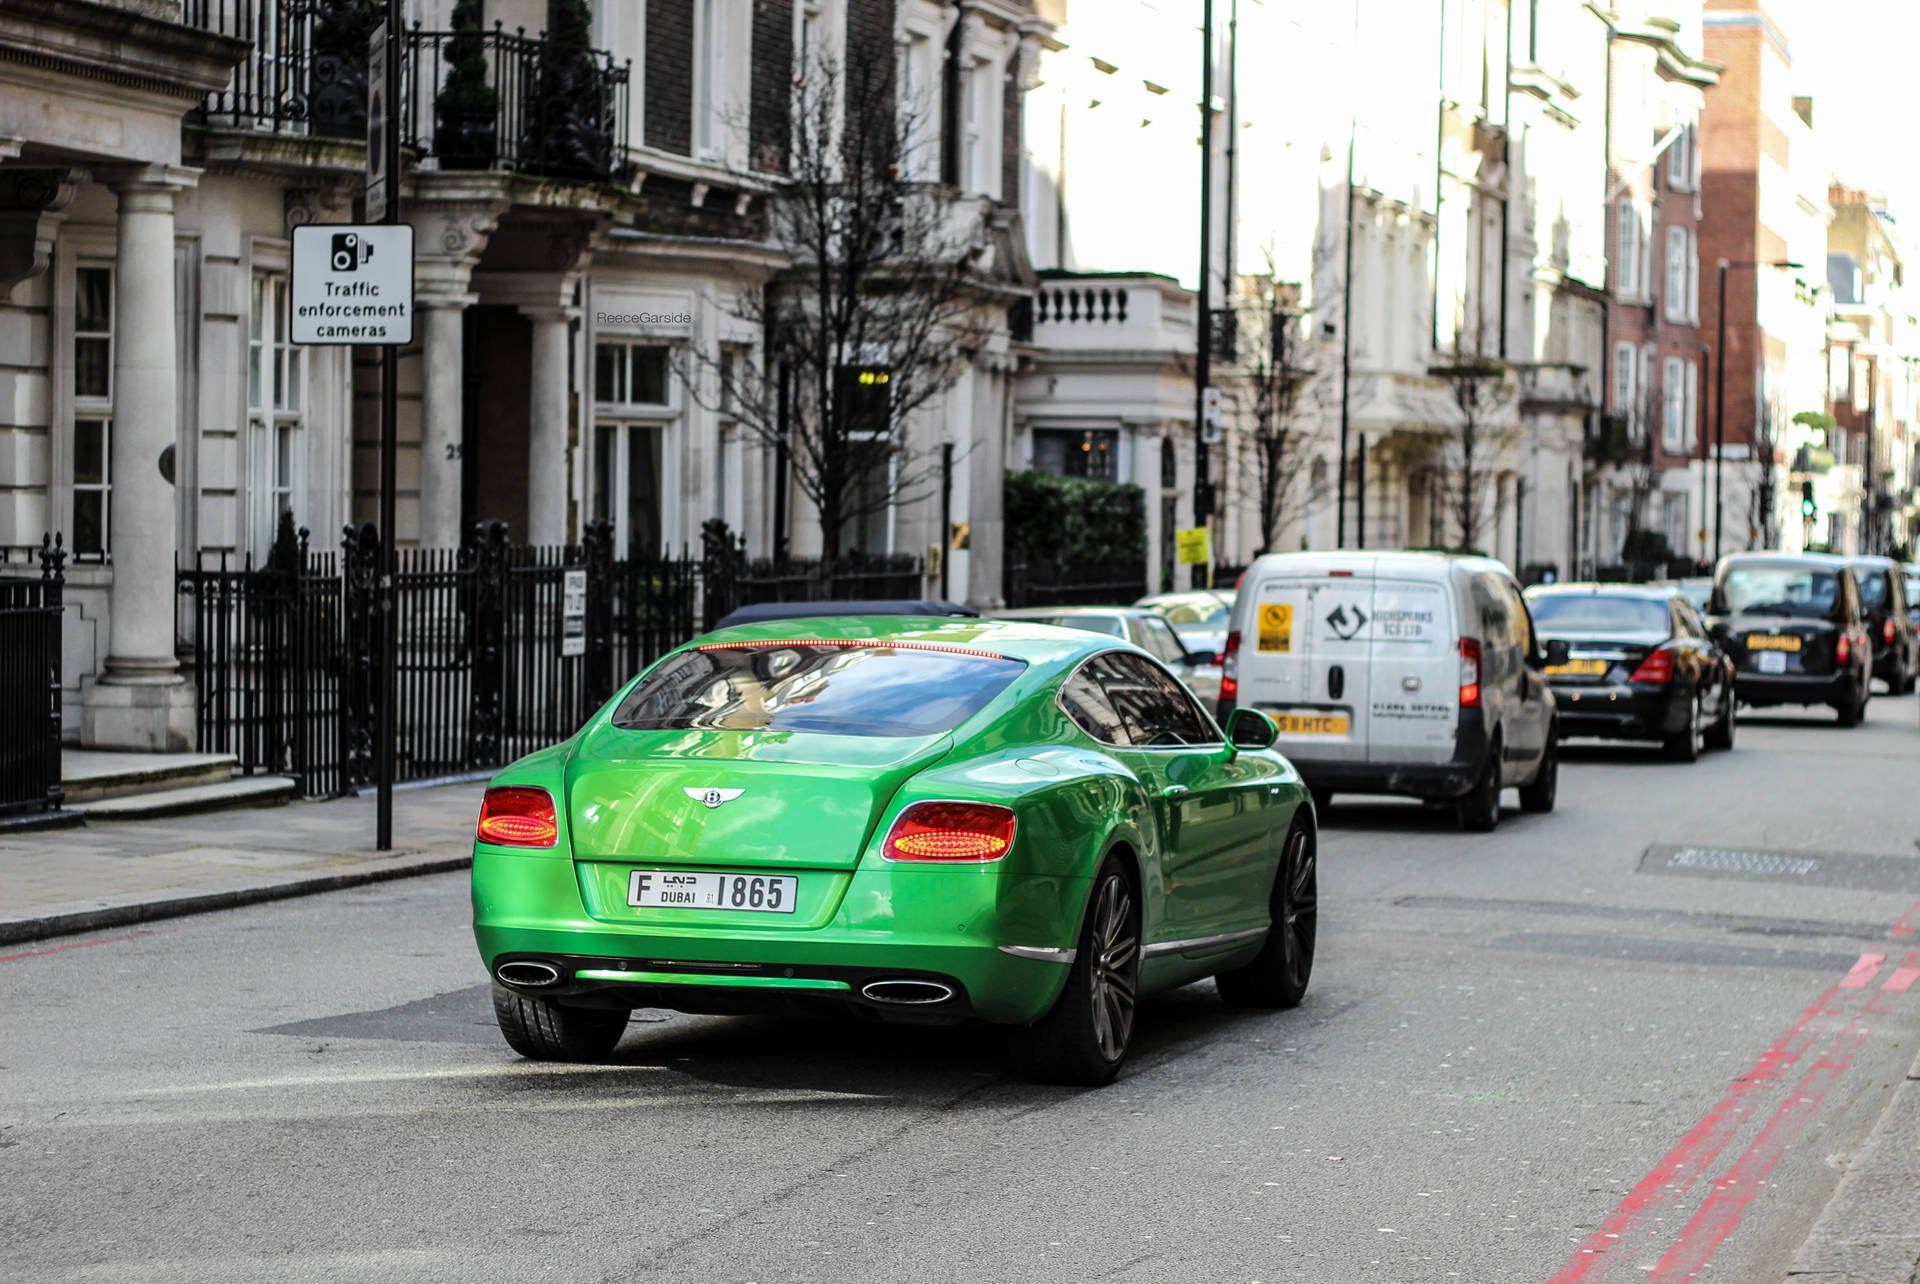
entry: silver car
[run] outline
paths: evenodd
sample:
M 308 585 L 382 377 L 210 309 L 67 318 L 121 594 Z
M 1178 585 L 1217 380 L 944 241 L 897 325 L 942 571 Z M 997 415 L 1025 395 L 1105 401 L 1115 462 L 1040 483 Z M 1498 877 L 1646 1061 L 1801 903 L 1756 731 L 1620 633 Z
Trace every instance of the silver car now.
M 1188 645 L 1162 613 L 1139 607 L 1059 606 L 997 610 L 989 613 L 992 618 L 1017 619 L 1108 634 L 1133 643 L 1164 663 L 1210 711 L 1218 699 L 1221 677 L 1220 658 L 1216 650 L 1200 650 Z

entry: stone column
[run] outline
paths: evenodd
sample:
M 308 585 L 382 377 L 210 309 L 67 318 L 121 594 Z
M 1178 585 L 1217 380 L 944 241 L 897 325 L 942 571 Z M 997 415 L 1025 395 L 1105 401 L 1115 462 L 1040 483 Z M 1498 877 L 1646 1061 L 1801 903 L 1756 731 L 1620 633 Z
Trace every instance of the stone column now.
M 175 491 L 159 472 L 160 455 L 177 440 L 174 194 L 196 184 L 197 170 L 154 165 L 122 172 L 111 184 L 119 198 L 115 276 L 109 540 L 113 562 L 108 653 L 102 675 L 88 695 L 82 718 L 82 739 L 89 747 L 170 752 L 192 749 L 194 701 L 175 660 L 174 578 L 177 539 Z
M 461 542 L 464 347 L 463 342 L 463 312 L 471 299 L 464 295 L 421 298 L 417 309 L 422 324 L 419 486 L 419 545 L 424 548 L 457 547 Z
M 529 447 L 527 463 L 528 503 L 528 541 L 535 545 L 557 545 L 567 541 L 567 505 L 570 478 L 567 467 L 568 414 L 569 408 L 568 331 L 570 316 L 567 309 L 523 307 L 520 311 L 531 320 Z
M 971 426 L 972 458 L 970 496 L 970 550 L 966 602 L 980 608 L 996 608 L 1004 605 L 1004 509 L 1006 376 L 994 374 L 990 360 L 982 359 L 964 376 L 974 383 Z

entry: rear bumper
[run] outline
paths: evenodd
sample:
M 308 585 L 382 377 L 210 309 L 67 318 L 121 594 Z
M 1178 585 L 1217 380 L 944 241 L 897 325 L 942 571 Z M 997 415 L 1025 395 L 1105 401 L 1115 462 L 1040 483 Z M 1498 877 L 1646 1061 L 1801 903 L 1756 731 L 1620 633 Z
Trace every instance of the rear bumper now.
M 1736 697 L 1742 702 L 1756 707 L 1783 704 L 1826 704 L 1857 698 L 1859 684 L 1856 674 L 1850 669 L 1840 673 L 1825 675 L 1761 675 L 1742 670 L 1735 674 Z
M 1453 754 L 1447 761 L 1427 763 L 1359 761 L 1314 761 L 1294 756 L 1295 750 L 1289 745 L 1287 756 L 1310 789 L 1332 792 L 1382 793 L 1427 798 L 1456 798 L 1467 794 L 1486 766 L 1488 739 L 1480 710 L 1463 709 Z
M 698 928 L 613 922 L 587 913 L 573 860 L 553 853 L 518 856 L 479 846 L 472 868 L 475 942 L 490 975 L 504 962 L 518 959 L 548 961 L 562 974 L 557 985 L 509 987 L 527 996 L 559 996 L 608 1007 L 657 1007 L 704 1012 L 779 1012 L 826 1005 L 915 1022 L 981 1019 L 1001 1023 L 1028 1024 L 1050 1009 L 1065 982 L 1066 960 L 1012 955 L 999 946 L 1062 948 L 1076 940 L 1088 880 L 972 869 L 856 869 L 831 920 L 816 928 L 757 923 Z M 954 997 L 938 1004 L 888 1004 L 861 995 L 864 984 L 889 978 L 933 980 L 953 988 Z M 939 878 L 916 888 L 897 884 Z
M 1685 726 L 1685 709 L 1671 698 L 1671 689 L 1627 685 L 1553 686 L 1561 736 L 1635 740 L 1662 739 Z

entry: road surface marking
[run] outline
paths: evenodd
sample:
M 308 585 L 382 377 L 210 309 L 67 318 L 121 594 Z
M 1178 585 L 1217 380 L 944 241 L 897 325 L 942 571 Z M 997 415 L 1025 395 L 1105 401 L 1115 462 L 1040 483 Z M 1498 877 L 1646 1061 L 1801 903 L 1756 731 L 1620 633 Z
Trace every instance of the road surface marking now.
M 1904 965 L 1896 970 L 1882 986 L 1882 991 L 1897 993 L 1907 991 L 1920 977 L 1920 953 L 1909 953 L 1906 957 Z
M 1846 977 L 1839 984 L 1842 989 L 1856 989 L 1865 988 L 1878 973 L 1885 960 L 1885 954 L 1869 953 L 1862 953 Z

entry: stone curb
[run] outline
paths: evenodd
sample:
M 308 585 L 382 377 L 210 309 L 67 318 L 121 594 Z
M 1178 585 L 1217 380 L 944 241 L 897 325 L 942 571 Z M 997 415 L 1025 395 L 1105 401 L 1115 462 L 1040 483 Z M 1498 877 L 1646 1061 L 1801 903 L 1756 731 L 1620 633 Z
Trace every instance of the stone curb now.
M 1783 1279 L 1783 1284 L 1920 1284 L 1920 1056 L 1916 1058 L 1866 1140 L 1861 1145 Z
M 471 867 L 471 853 L 451 857 L 431 858 L 400 866 L 311 877 L 288 882 L 148 901 L 43 917 L 0 921 L 0 945 L 9 945 L 227 909 L 276 900 L 305 896 L 402 878 L 455 871 Z

